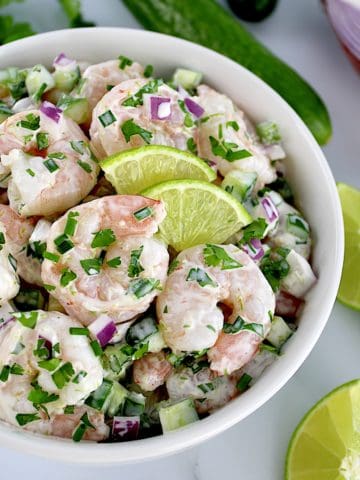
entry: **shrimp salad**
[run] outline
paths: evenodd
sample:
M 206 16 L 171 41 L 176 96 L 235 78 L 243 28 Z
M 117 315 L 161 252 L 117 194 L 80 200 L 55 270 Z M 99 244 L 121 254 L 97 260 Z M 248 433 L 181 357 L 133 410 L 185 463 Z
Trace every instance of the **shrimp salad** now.
M 61 54 L 56 57 L 51 69 L 40 64 L 25 69 L 10 67 L 0 73 L 0 420 L 19 429 L 80 441 L 112 442 L 133 440 L 164 433 L 208 416 L 251 387 L 265 369 L 283 353 L 282 346 L 295 331 L 306 293 L 317 280 L 311 267 L 311 233 L 309 225 L 294 203 L 292 192 L 286 180 L 286 158 L 277 124 L 266 120 L 254 126 L 231 98 L 203 83 L 200 73 L 179 68 L 171 79 L 156 78 L 150 65 L 144 66 L 124 56 L 92 66 Z M 222 244 L 207 242 L 177 252 L 166 244 L 157 230 L 168 214 L 164 202 L 143 196 L 118 194 L 100 169 L 101 161 L 112 154 L 151 144 L 170 147 L 197 155 L 218 174 L 215 183 L 242 204 L 253 220 Z

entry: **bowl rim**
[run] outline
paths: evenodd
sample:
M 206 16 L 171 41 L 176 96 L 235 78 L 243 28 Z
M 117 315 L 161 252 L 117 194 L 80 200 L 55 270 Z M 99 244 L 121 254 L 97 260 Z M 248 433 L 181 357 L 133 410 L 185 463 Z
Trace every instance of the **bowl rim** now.
M 8 55 L 21 49 L 26 50 L 39 47 L 43 43 L 61 42 L 65 36 L 75 40 L 84 39 L 89 35 L 125 35 L 130 42 L 132 37 L 138 37 L 144 41 L 151 38 L 157 38 L 159 42 L 169 42 L 176 48 L 192 49 L 194 54 L 208 56 L 246 77 L 260 88 L 265 89 L 266 95 L 281 103 L 291 122 L 295 122 L 303 135 L 303 140 L 308 142 L 320 167 L 331 192 L 331 207 L 335 218 L 334 237 L 333 277 L 330 281 L 326 302 L 319 307 L 319 318 L 307 342 L 281 377 L 268 382 L 267 392 L 260 397 L 257 393 L 256 383 L 245 395 L 250 399 L 244 409 L 232 403 L 204 419 L 174 432 L 133 442 L 96 444 L 84 441 L 75 446 L 73 442 L 55 437 L 46 437 L 17 429 L 0 420 L 0 446 L 12 448 L 19 451 L 66 462 L 88 464 L 121 464 L 145 461 L 162 457 L 187 449 L 213 437 L 234 425 L 252 413 L 265 403 L 281 389 L 301 366 L 317 342 L 328 320 L 336 297 L 341 275 L 344 254 L 343 223 L 340 203 L 333 175 L 322 151 L 309 130 L 291 107 L 273 89 L 247 69 L 228 58 L 210 49 L 182 39 L 154 32 L 130 28 L 114 27 L 92 27 L 87 28 L 55 30 L 18 40 L 1 47 L 1 51 Z

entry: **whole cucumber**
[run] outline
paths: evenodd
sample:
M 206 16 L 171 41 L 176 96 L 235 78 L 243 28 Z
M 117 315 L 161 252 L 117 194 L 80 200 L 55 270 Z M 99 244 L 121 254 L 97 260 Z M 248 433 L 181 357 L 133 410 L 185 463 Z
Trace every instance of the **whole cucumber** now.
M 303 120 L 321 145 L 327 143 L 331 136 L 332 130 L 329 114 L 322 100 L 307 82 L 295 71 L 273 54 L 250 34 L 240 23 L 218 4 L 213 0 L 123 0 L 126 5 L 143 26 L 147 29 L 183 38 L 210 48 L 236 61 L 251 71 L 263 80 L 275 90 L 290 104 Z

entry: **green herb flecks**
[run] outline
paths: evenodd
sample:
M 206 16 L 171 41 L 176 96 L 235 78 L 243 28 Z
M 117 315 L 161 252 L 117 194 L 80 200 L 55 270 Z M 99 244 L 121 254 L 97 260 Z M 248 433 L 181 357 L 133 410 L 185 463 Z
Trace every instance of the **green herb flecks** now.
M 233 323 L 224 323 L 223 328 L 223 332 L 227 334 L 237 334 L 241 331 L 250 331 L 262 337 L 264 336 L 264 327 L 262 324 L 246 322 L 242 317 L 238 316 Z
M 132 250 L 130 254 L 130 262 L 128 268 L 128 276 L 132 278 L 137 277 L 138 277 L 141 272 L 145 270 L 144 269 L 140 262 L 140 258 L 143 251 L 143 246 L 140 247 L 140 248 L 136 250 Z
M 186 281 L 195 281 L 202 287 L 209 286 L 213 287 L 217 287 L 217 284 L 203 269 L 199 268 L 191 268 L 186 278 Z
M 216 245 L 210 244 L 206 244 L 206 245 L 203 251 L 204 259 L 207 266 L 221 266 L 221 270 L 228 270 L 242 267 L 242 264 L 237 261 L 228 255 L 225 249 Z
M 153 136 L 152 132 L 149 131 L 142 128 L 133 121 L 133 119 L 129 119 L 122 124 L 121 129 L 122 132 L 127 143 L 129 142 L 132 136 L 137 135 L 138 135 L 148 144 L 150 143 Z

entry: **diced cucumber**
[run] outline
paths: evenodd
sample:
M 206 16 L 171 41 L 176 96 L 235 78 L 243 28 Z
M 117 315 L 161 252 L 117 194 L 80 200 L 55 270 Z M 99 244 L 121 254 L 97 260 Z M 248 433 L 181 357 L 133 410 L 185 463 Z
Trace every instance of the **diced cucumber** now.
M 202 74 L 198 72 L 190 70 L 178 68 L 175 72 L 173 76 L 173 81 L 176 86 L 182 86 L 184 89 L 189 90 L 195 89 L 198 86 L 202 79 Z
M 55 86 L 55 83 L 53 78 L 49 71 L 43 65 L 39 64 L 33 67 L 28 73 L 25 82 L 27 90 L 30 96 L 36 97 L 36 100 L 39 101 L 43 93 L 49 90 Z
M 167 346 L 160 331 L 157 331 L 157 332 L 149 336 L 146 340 L 148 344 L 148 352 L 156 353 L 167 347 Z
M 271 328 L 269 333 L 266 338 L 270 343 L 279 349 L 288 339 L 292 334 L 293 332 L 284 320 L 279 316 L 274 316 L 271 324 Z
M 151 335 L 158 332 L 158 328 L 156 322 L 154 318 L 150 316 L 146 316 L 132 325 L 131 325 L 126 334 L 126 340 L 130 345 L 134 345 L 138 343 L 142 342 L 146 339 Z
M 255 185 L 257 178 L 257 174 L 250 172 L 243 172 L 239 170 L 235 170 L 228 173 L 224 178 L 221 185 L 223 189 L 232 195 L 241 202 L 244 202 L 250 195 Z
M 27 69 L 21 70 L 15 67 L 11 67 L 0 71 L 0 92 L 4 97 L 10 93 L 14 100 L 17 100 L 23 97 L 26 93 L 25 79 L 27 74 Z
M 43 295 L 39 289 L 31 288 L 21 288 L 19 292 L 13 300 L 15 305 L 19 311 L 30 311 L 35 310 L 42 309 L 45 303 L 45 300 Z
M 159 411 L 160 422 L 164 433 L 172 431 L 197 421 L 199 418 L 197 413 L 192 399 L 188 398 L 181 401 L 171 405 L 164 406 L 160 406 Z
M 66 314 L 66 312 L 62 305 L 60 303 L 54 296 L 50 294 L 48 300 L 47 307 L 47 311 L 54 311 Z
M 85 122 L 88 118 L 90 114 L 89 104 L 87 98 L 77 98 L 63 95 L 58 102 L 57 106 L 63 110 L 64 114 L 75 121 L 76 123 L 81 124 Z
M 281 137 L 280 132 L 278 126 L 275 122 L 270 121 L 266 121 L 260 123 L 256 125 L 256 132 L 260 138 L 261 142 L 267 145 L 275 144 L 281 141 Z
M 80 68 L 76 65 L 75 69 L 68 70 L 70 69 L 64 69 L 56 68 L 53 74 L 54 81 L 57 88 L 66 93 L 71 91 L 75 86 L 80 78 Z
M 272 364 L 278 357 L 278 353 L 265 349 L 260 349 L 260 351 L 243 367 L 242 371 L 251 377 L 251 381 L 249 382 L 249 386 L 252 386 L 256 381 L 262 374 L 266 368 Z
M 102 384 L 85 400 L 85 404 L 86 404 L 93 408 L 97 410 L 103 410 L 106 401 L 110 395 L 113 387 L 113 382 L 107 379 L 104 379 Z
M 145 408 L 145 405 L 146 397 L 140 393 L 138 393 L 131 391 L 132 392 L 128 392 L 127 398 L 125 399 L 124 410 L 124 415 L 129 416 L 140 415 L 144 412 Z
M 305 241 L 308 239 L 310 231 L 309 224 L 300 216 L 296 214 L 291 214 L 291 213 L 287 215 L 286 222 L 286 230 L 293 235 L 299 238 L 300 240 Z
M 293 295 L 298 298 L 302 298 L 316 281 L 316 278 L 308 261 L 295 251 L 291 249 L 286 258 L 286 260 L 290 267 L 288 273 L 281 281 L 281 287 L 284 291 Z
M 126 372 L 127 367 L 131 364 L 132 358 L 127 353 L 123 351 L 124 344 L 118 344 L 116 345 L 108 345 L 105 349 L 102 356 L 102 364 L 105 371 L 105 378 L 112 380 L 118 380 L 124 377 Z
M 1 123 L 7 119 L 7 118 L 13 114 L 12 110 L 3 102 L 0 101 L 0 123 Z
M 122 412 L 127 397 L 129 393 L 127 389 L 117 382 L 113 382 L 113 385 L 109 396 L 108 396 L 102 409 L 108 416 L 113 417 L 120 411 Z

